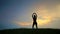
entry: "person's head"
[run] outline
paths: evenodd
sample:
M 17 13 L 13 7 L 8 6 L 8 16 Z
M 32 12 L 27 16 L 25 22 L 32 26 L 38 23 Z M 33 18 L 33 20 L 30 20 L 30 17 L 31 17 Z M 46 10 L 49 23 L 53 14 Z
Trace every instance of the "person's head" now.
M 36 17 L 36 15 L 33 16 Z
M 33 13 L 34 18 L 36 15 L 36 13 Z

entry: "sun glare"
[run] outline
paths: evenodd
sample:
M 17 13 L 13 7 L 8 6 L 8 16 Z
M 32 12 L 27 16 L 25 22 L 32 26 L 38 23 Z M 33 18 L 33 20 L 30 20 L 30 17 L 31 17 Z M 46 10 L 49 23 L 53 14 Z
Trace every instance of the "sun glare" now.
M 45 17 L 47 16 L 44 17 L 41 19 L 38 18 L 37 21 L 38 25 L 43 26 L 44 25 L 48 25 L 49 23 L 50 21 L 51 23 L 51 17 Z

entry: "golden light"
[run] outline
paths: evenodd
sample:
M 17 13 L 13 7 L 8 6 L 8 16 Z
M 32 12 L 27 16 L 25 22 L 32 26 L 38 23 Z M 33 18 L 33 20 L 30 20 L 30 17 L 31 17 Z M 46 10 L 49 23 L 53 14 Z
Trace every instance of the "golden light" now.
M 43 16 L 42 19 L 39 19 L 38 17 L 37 22 L 39 26 L 48 25 L 49 23 L 50 21 L 51 23 L 51 17 L 47 16 Z
M 16 21 L 17 25 L 22 26 L 29 26 L 33 23 L 25 22 L 17 22 Z
M 52 21 L 52 17 L 49 13 L 47 9 L 45 7 L 42 9 L 41 10 L 42 6 L 41 8 L 34 10 L 37 14 L 38 18 L 37 19 L 38 26 L 42 26 L 47 25 Z

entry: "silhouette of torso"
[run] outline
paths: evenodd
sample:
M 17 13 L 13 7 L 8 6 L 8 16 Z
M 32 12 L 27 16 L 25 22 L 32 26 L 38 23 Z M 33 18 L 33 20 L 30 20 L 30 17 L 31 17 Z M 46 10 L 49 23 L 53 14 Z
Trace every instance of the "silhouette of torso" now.
M 37 18 L 36 17 L 34 14 L 33 21 L 35 23 Z
M 37 17 L 37 15 L 35 14 L 33 14 L 33 23 L 36 23 Z

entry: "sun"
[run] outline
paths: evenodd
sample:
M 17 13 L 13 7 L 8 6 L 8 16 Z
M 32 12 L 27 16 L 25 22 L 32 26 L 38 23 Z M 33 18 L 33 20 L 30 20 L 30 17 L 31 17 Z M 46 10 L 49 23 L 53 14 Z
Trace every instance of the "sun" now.
M 47 16 L 43 16 L 42 19 L 38 18 L 37 21 L 38 25 L 42 26 L 47 25 L 51 22 L 51 17 Z

